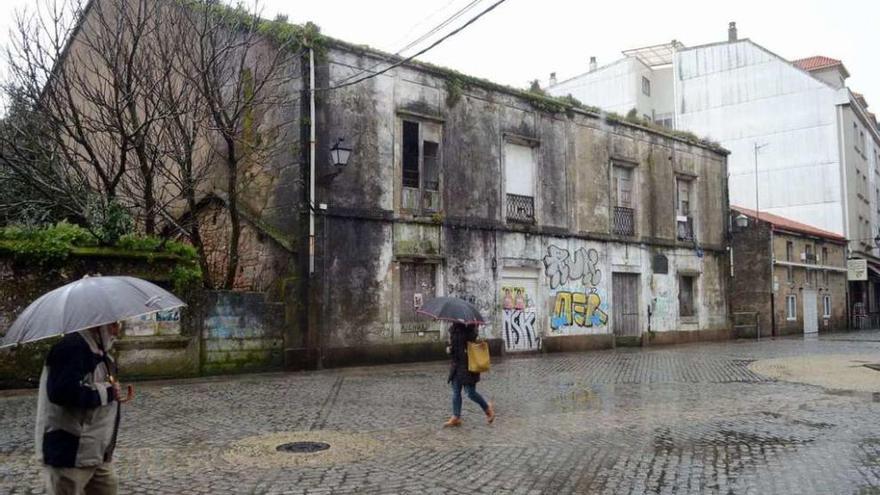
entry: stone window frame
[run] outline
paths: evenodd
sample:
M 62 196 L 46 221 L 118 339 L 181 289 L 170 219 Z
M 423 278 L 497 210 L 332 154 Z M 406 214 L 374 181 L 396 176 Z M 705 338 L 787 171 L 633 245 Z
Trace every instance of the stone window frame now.
M 695 202 L 699 178 L 698 174 L 682 171 L 675 171 L 673 179 L 673 198 L 674 202 L 673 207 L 673 213 L 676 229 L 676 241 L 683 241 L 678 238 L 678 224 L 681 218 L 689 218 L 691 225 L 691 235 L 694 243 L 698 241 L 697 233 L 698 229 L 698 217 L 696 214 L 697 209 Z M 684 182 L 688 184 L 688 215 L 679 215 L 680 209 L 680 198 L 679 183 Z
M 395 145 L 394 157 L 399 174 L 395 174 L 395 188 L 401 192 L 395 200 L 395 208 L 401 213 L 417 217 L 429 216 L 443 211 L 443 190 L 444 186 L 443 167 L 444 162 L 443 143 L 445 128 L 445 119 L 438 116 L 402 109 L 398 109 L 396 113 L 396 125 L 399 132 L 399 144 Z M 418 138 L 419 148 L 419 203 L 418 208 L 408 208 L 404 206 L 406 201 L 403 183 L 404 163 L 403 149 L 404 143 L 403 135 L 405 122 L 415 123 L 419 125 L 419 134 Z M 436 193 L 437 199 L 437 204 L 435 208 L 426 208 L 424 198 L 425 193 L 424 178 L 425 174 L 423 145 L 426 140 L 424 136 L 424 126 L 435 126 L 437 137 L 437 180 L 438 184 Z
M 540 210 L 540 181 L 537 180 L 538 173 L 541 167 L 540 153 L 538 151 L 541 145 L 541 141 L 537 137 L 533 137 L 509 132 L 503 132 L 501 136 L 501 158 L 500 162 L 501 176 L 501 186 L 500 190 L 501 202 L 501 214 L 505 223 L 509 223 L 508 215 L 507 211 L 508 207 L 507 202 L 507 169 L 505 148 L 507 144 L 516 145 L 531 148 L 533 157 L 532 184 L 532 202 L 533 216 L 532 223 L 537 223 Z
M 786 321 L 797 321 L 797 294 L 787 294 L 786 297 Z

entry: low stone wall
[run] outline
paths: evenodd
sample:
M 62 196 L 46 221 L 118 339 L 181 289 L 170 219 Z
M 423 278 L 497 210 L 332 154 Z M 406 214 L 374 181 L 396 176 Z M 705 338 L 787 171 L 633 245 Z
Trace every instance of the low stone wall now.
M 281 369 L 283 365 L 283 347 L 284 304 L 267 302 L 264 293 L 245 292 L 213 291 L 206 293 L 200 305 L 202 309 L 201 320 L 202 364 L 201 373 L 206 374 L 216 374 Z
M 283 369 L 284 304 L 267 302 L 264 294 L 254 292 L 200 291 L 185 295 L 188 306 L 179 310 L 158 313 L 123 322 L 122 334 L 114 348 L 122 380 L 188 377 L 202 375 Z M 10 259 L 0 257 L 0 336 L 2 336 L 21 311 L 41 294 L 87 275 L 131 275 L 167 286 L 173 262 L 140 256 L 103 258 L 90 256 L 72 256 L 61 270 L 16 264 Z M 42 341 L 0 350 L 0 389 L 33 387 L 37 385 L 46 354 L 58 338 Z

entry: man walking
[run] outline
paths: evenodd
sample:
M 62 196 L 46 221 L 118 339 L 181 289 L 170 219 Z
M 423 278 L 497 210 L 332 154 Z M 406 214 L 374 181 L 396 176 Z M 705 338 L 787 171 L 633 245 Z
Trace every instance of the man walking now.
M 35 437 L 37 455 L 44 465 L 43 477 L 50 495 L 116 495 L 118 482 L 111 464 L 112 454 L 115 447 L 120 418 L 120 402 L 128 399 L 120 397 L 120 389 L 114 379 L 115 365 L 108 352 L 119 332 L 119 323 L 113 323 L 65 335 L 49 352 L 40 380 Z M 133 392 L 129 386 L 129 398 Z

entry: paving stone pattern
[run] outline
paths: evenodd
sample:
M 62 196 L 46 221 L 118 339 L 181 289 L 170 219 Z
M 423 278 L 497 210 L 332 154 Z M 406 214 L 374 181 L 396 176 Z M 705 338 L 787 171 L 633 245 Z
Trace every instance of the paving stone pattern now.
M 450 407 L 444 362 L 162 383 L 139 383 L 137 400 L 126 405 L 116 462 L 122 493 L 166 494 L 193 493 L 301 494 L 367 493 L 591 493 L 880 494 L 880 403 L 873 395 L 770 380 L 747 369 L 755 359 L 812 354 L 880 353 L 880 332 L 860 332 L 820 338 L 748 341 L 507 358 L 493 366 L 478 388 L 498 405 L 499 419 L 487 426 L 477 407 L 465 399 L 463 428 L 441 429 Z M 32 451 L 35 396 L 29 393 L 0 397 L 0 493 L 43 493 Z M 342 452 L 368 437 L 371 446 L 359 459 L 329 454 L 309 464 L 289 465 L 258 456 L 237 460 L 231 453 L 241 442 L 292 435 L 332 439 L 330 452 Z

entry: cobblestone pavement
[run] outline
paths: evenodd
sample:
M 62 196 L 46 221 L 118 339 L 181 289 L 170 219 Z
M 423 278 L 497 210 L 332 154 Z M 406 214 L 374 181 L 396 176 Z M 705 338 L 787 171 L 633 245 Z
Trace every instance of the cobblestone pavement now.
M 880 354 L 880 332 L 860 332 L 820 338 L 747 341 L 508 358 L 496 364 L 479 385 L 482 392 L 496 402 L 499 417 L 493 426 L 487 425 L 475 405 L 466 400 L 463 426 L 454 430 L 439 427 L 450 410 L 444 363 L 344 369 L 307 373 L 256 375 L 210 380 L 139 384 L 137 400 L 125 405 L 116 464 L 124 493 L 518 493 L 753 493 L 880 494 L 880 398 L 875 394 L 775 381 L 750 371 L 748 365 L 758 359 L 805 355 Z M 0 493 L 42 493 L 38 467 L 32 459 L 32 432 L 36 398 L 30 393 L 0 396 Z M 276 443 L 312 439 L 332 444 L 330 449 L 317 455 L 275 453 Z

